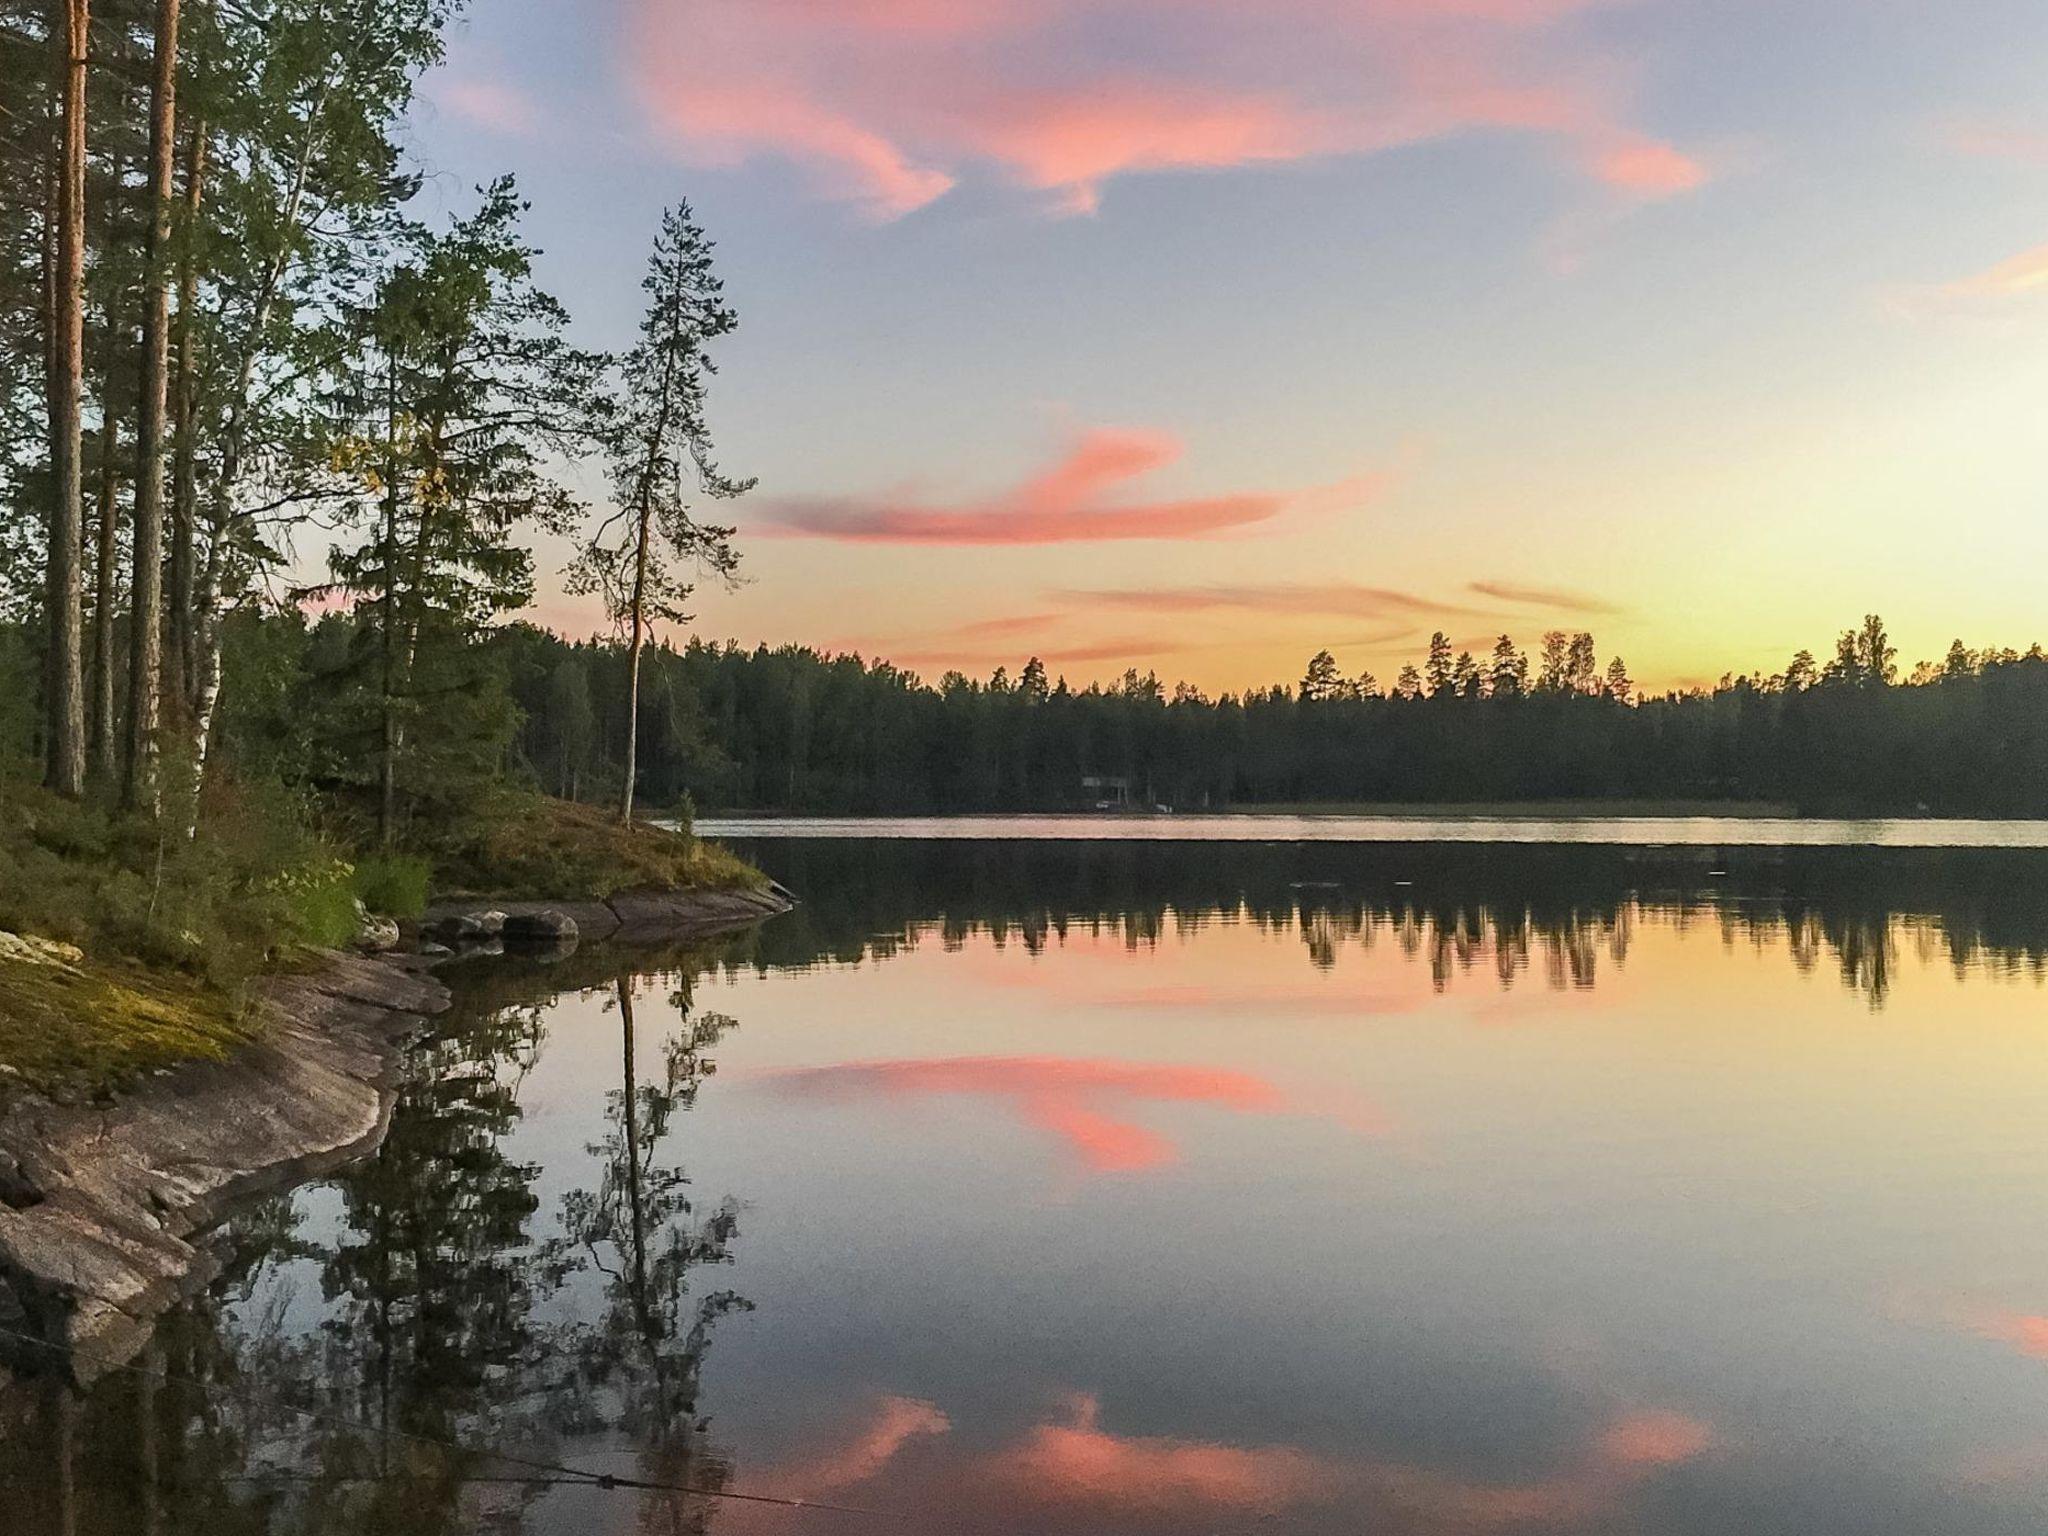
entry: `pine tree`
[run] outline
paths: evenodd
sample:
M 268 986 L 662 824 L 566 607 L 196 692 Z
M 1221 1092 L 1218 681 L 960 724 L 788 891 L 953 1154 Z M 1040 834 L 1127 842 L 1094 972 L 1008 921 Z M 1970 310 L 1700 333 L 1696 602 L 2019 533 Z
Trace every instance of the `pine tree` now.
M 414 778 L 440 788 L 491 765 L 503 720 L 487 709 L 465 721 L 453 710 L 476 702 L 464 647 L 494 619 L 531 601 L 532 553 L 512 540 L 521 524 L 566 534 L 581 509 L 542 467 L 548 454 L 574 455 L 593 438 L 591 408 L 604 360 L 566 344 L 566 312 L 530 282 L 533 251 L 517 233 L 524 206 L 508 177 L 483 189 L 480 209 L 442 235 L 413 234 L 409 260 L 386 274 L 363 324 L 364 353 L 339 396 L 348 427 L 334 442 L 336 460 L 355 469 L 368 496 L 356 512 L 371 528 L 366 541 L 329 557 L 335 584 L 359 598 L 358 671 L 375 679 L 374 727 L 380 837 L 389 843 L 398 828 L 401 771 L 415 724 L 431 712 L 435 726 Z
M 59 83 L 61 132 L 56 157 L 54 248 L 47 308 L 50 319 L 49 427 L 53 472 L 46 561 L 48 646 L 45 780 L 51 788 L 70 797 L 83 794 L 86 772 L 86 735 L 82 635 L 83 496 L 81 416 L 85 255 L 86 95 L 90 21 L 88 0 L 57 0 L 64 25 L 52 28 L 55 77 Z
M 1503 634 L 1497 640 L 1493 650 L 1491 668 L 1489 674 L 1489 692 L 1493 698 L 1510 698 L 1519 697 L 1528 691 L 1529 665 L 1526 656 L 1519 651 L 1509 635 Z
M 611 617 L 629 631 L 627 734 L 620 820 L 631 823 L 637 774 L 641 658 L 649 628 L 655 619 L 684 625 L 693 572 L 729 581 L 738 567 L 731 528 L 698 521 L 691 507 L 690 488 L 713 500 L 735 499 L 756 483 L 727 477 L 716 466 L 705 409 L 709 377 L 717 370 L 706 346 L 736 329 L 738 320 L 712 267 L 712 245 L 683 203 L 665 211 L 642 287 L 650 297 L 638 344 L 624 361 L 624 397 L 608 441 L 617 507 L 589 539 L 571 572 L 570 590 L 599 593 Z
M 1323 702 L 1335 697 L 1343 676 L 1331 652 L 1326 649 L 1317 652 L 1310 660 L 1299 688 L 1299 697 L 1304 702 Z
M 1437 630 L 1430 638 L 1424 674 L 1428 693 L 1433 698 L 1451 696 L 1455 683 L 1455 669 L 1450 641 L 1445 633 Z
M 1552 630 L 1543 634 L 1541 658 L 1536 687 L 1540 693 L 1559 693 L 1568 691 L 1570 683 L 1569 639 L 1564 631 Z
M 1605 690 L 1608 696 L 1624 704 L 1631 702 L 1634 691 L 1634 687 L 1623 658 L 1617 655 L 1609 663 L 1605 676 Z

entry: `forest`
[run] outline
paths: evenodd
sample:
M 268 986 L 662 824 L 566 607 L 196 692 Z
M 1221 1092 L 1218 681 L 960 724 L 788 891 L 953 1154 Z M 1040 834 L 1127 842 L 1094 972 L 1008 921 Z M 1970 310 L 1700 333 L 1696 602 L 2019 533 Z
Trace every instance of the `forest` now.
M 2048 664 L 2038 651 L 1965 648 L 1904 672 L 1876 615 L 1774 674 L 1646 697 L 1588 633 L 1550 632 L 1529 655 L 1506 635 L 1486 655 L 1455 654 L 1442 635 L 1386 686 L 1317 653 L 1296 680 L 1217 698 L 1146 672 L 1074 687 L 1025 653 L 1016 671 L 927 681 L 882 659 L 685 639 L 691 588 L 733 578 L 740 558 L 721 508 L 754 484 L 720 468 L 707 422 L 715 343 L 736 327 L 704 232 L 679 200 L 653 233 L 641 336 L 619 356 L 581 346 L 565 309 L 540 284 L 518 187 L 501 177 L 425 217 L 403 124 L 460 8 L 451 0 L 0 1 L 0 149 L 13 169 L 0 202 L 0 756 L 9 782 L 193 836 L 254 806 L 313 840 L 277 856 L 312 865 L 409 850 L 435 831 L 538 794 L 610 809 L 623 827 L 640 808 L 879 812 L 1590 800 L 1771 802 L 1809 811 L 2048 815 Z M 543 533 L 569 541 L 568 590 L 594 596 L 613 633 L 571 640 L 520 621 L 538 581 L 532 546 Z M 562 472 L 584 462 L 608 471 L 606 505 L 582 506 Z
M 567 887 L 746 878 L 728 859 L 633 822 L 632 724 L 612 747 L 618 800 L 602 813 L 569 814 L 511 773 L 516 710 L 495 676 L 499 626 L 533 600 L 536 539 L 554 535 L 574 551 L 567 580 L 621 626 L 628 676 L 647 637 L 698 580 L 732 574 L 731 529 L 699 513 L 751 485 L 718 469 L 705 420 L 712 344 L 736 327 L 704 232 L 679 198 L 650 230 L 640 336 L 618 354 L 587 348 L 540 279 L 523 196 L 509 175 L 463 189 L 418 160 L 409 126 L 419 80 L 440 61 L 460 0 L 0 0 L 0 588 L 0 926 L 218 976 L 299 941 L 346 938 L 354 904 L 416 909 L 430 884 L 500 890 L 554 879 Z M 238 737 L 286 707 L 303 750 L 290 755 Z M 322 614 L 295 681 L 263 659 L 308 625 Z M 603 507 L 586 506 L 563 482 L 589 465 L 609 476 Z
M 1327 651 L 1311 658 L 1300 681 L 1220 698 L 1131 671 L 1114 685 L 1073 688 L 1034 659 L 980 681 L 950 672 L 934 686 L 888 663 L 794 647 L 748 649 L 700 642 L 650 652 L 642 709 L 641 791 L 652 803 L 712 809 L 869 812 L 1091 809 L 1109 792 L 1085 779 L 1127 779 L 1132 804 L 1187 809 L 1347 803 L 1469 803 L 1560 799 L 1767 802 L 1823 813 L 2048 814 L 2048 662 L 2038 649 L 1973 652 L 1957 641 L 1943 660 L 1902 673 L 1881 619 L 1872 616 L 1842 634 L 1824 662 L 1802 650 L 1774 677 L 1728 677 L 1712 688 L 1640 697 L 1619 660 L 1599 667 L 1591 635 L 1551 632 L 1531 659 L 1504 636 L 1483 666 L 1438 638 L 1386 691 L 1372 677 L 1345 678 Z M 489 641 L 519 717 L 516 769 L 559 796 L 608 796 L 618 774 L 627 684 L 618 647 L 512 626 Z

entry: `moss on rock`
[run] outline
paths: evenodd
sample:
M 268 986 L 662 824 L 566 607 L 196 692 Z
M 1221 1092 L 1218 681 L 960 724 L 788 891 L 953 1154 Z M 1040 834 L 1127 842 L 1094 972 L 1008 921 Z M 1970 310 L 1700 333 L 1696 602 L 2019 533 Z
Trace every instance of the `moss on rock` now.
M 47 1093 L 100 1093 L 155 1070 L 193 1059 L 221 1060 L 254 1034 L 257 1022 L 225 996 L 196 979 L 132 965 L 109 965 L 94 961 L 68 945 L 0 931 L 0 1084 Z

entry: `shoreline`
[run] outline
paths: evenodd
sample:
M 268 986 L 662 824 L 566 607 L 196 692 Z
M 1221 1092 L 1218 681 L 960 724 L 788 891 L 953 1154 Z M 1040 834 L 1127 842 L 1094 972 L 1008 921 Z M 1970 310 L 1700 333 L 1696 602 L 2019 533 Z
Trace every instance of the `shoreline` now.
M 937 840 L 1128 842 L 1288 842 L 1342 844 L 1497 844 L 1726 848 L 1751 847 L 2048 848 L 2048 819 L 1895 818 L 1614 816 L 1580 817 L 1446 816 L 1188 812 L 1175 814 L 1035 813 L 968 815 L 840 816 L 818 815 L 699 820 L 703 836 L 727 840 L 907 838 Z
M 239 1203 L 256 1194 L 294 1187 L 374 1151 L 388 1130 L 401 1054 L 452 1003 L 449 988 L 431 974 L 435 961 L 404 952 L 375 955 L 323 950 L 310 970 L 264 978 L 253 1004 L 265 1017 L 259 1036 L 227 1060 L 185 1062 L 105 1104 L 62 1104 L 31 1095 L 0 1106 L 0 1386 L 50 1367 L 80 1386 L 127 1363 L 146 1343 L 160 1314 L 213 1278 L 219 1262 L 207 1238 Z M 549 910 L 591 917 L 589 944 L 706 937 L 790 910 L 789 895 L 772 888 L 631 893 L 602 902 L 447 903 L 439 914 Z

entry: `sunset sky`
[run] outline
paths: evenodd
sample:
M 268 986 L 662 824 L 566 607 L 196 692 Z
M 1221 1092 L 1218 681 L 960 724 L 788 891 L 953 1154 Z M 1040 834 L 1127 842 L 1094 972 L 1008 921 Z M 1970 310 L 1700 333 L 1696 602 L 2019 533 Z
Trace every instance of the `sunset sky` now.
M 721 347 L 711 413 L 726 470 L 761 480 L 737 508 L 749 584 L 699 601 L 700 634 L 798 642 L 981 674 L 1037 653 L 1076 683 L 1137 665 L 1217 691 L 1296 678 L 1316 647 L 1388 680 L 1437 627 L 1476 650 L 1504 629 L 1531 646 L 1546 627 L 1585 627 L 1658 688 L 1782 664 L 1875 608 L 1889 619 L 1906 665 L 1948 645 L 2048 641 L 2048 7 L 2031 0 L 861 0 L 489 0 L 472 7 L 414 120 L 430 206 L 463 207 L 471 183 L 512 168 L 531 199 L 544 276 L 593 346 L 629 343 L 646 249 L 663 204 L 687 196 L 713 237 L 742 328 Z M 547 583 L 539 618 L 580 636 L 602 621 Z

